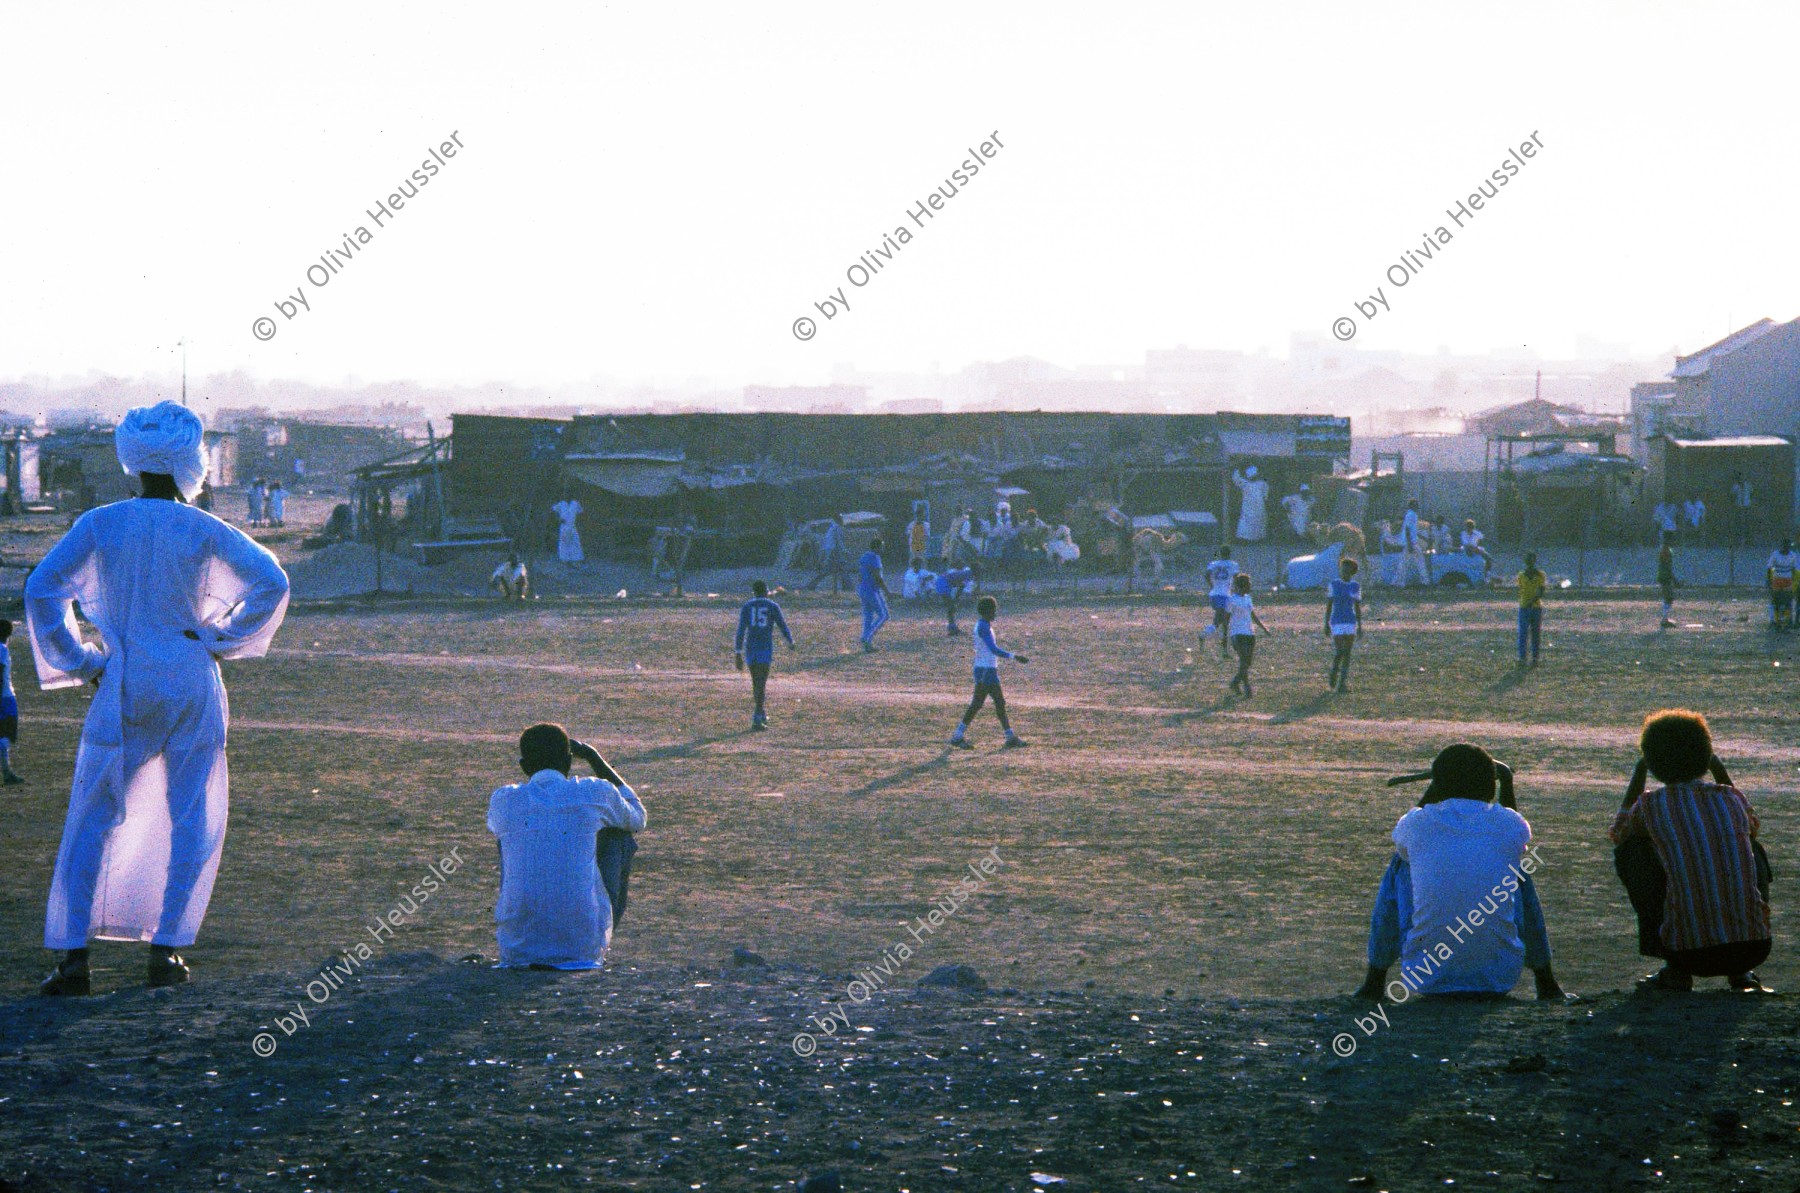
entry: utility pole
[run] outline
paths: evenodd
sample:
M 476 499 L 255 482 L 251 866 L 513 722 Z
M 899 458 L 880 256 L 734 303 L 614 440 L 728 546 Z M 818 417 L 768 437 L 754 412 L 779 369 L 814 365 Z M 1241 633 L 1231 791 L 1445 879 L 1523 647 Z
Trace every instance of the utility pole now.
M 187 345 L 185 339 L 181 339 L 178 343 L 182 350 L 181 402 L 184 407 L 188 406 L 186 384 Z

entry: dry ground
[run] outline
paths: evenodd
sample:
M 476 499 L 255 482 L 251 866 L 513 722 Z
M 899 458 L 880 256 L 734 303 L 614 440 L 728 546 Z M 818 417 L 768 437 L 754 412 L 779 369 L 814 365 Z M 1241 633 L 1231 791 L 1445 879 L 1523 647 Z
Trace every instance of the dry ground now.
M 944 748 L 967 685 L 968 650 L 926 609 L 899 613 L 874 656 L 860 654 L 849 601 L 789 599 L 801 653 L 778 658 L 769 734 L 747 734 L 747 684 L 729 668 L 735 601 L 473 603 L 296 609 L 268 661 L 226 664 L 234 708 L 232 832 L 189 989 L 141 992 L 139 947 L 100 946 L 95 1000 L 61 1007 L 27 997 L 49 956 L 36 946 L 84 694 L 22 690 L 26 787 L 9 792 L 11 861 L 0 889 L 0 1177 L 27 1188 L 127 1188 L 148 1173 L 170 1188 L 779 1188 L 834 1165 L 852 1190 L 1025 1189 L 1038 1171 L 1086 1188 L 1476 1188 L 1727 1187 L 1792 1190 L 1799 1181 L 1795 1002 L 1706 994 L 1670 1004 L 1618 992 L 1644 970 L 1603 836 L 1633 759 L 1634 723 L 1663 703 L 1707 709 L 1733 772 L 1758 805 L 1777 874 L 1777 952 L 1762 975 L 1783 990 L 1799 981 L 1787 895 L 1799 822 L 1787 797 L 1800 759 L 1789 712 L 1800 639 L 1768 637 L 1752 600 L 1687 599 L 1680 631 L 1658 632 L 1648 597 L 1558 600 L 1547 613 L 1545 666 L 1526 674 L 1511 665 L 1510 606 L 1499 600 L 1375 602 L 1350 695 L 1326 696 L 1316 605 L 1267 601 L 1255 700 L 1237 701 L 1194 632 L 1210 615 L 1192 600 L 1004 598 L 1001 639 L 1034 657 L 1006 678 L 1028 751 L 1001 753 L 991 713 L 977 723 L 970 755 Z M 1573 1008 L 1404 1006 L 1370 1035 L 1352 1024 L 1368 905 L 1393 822 L 1415 796 L 1380 784 L 1466 737 L 1513 763 L 1546 866 L 1539 881 L 1564 984 L 1593 998 Z M 627 917 L 606 972 L 572 977 L 496 973 L 452 959 L 492 949 L 493 845 L 483 826 L 486 792 L 510 778 L 517 729 L 535 719 L 558 719 L 596 743 L 638 787 L 649 811 Z M 899 941 L 972 861 L 993 850 L 1005 865 L 835 1037 L 805 1024 Z M 453 848 L 470 862 L 379 951 L 384 968 L 314 1006 L 304 983 Z M 902 991 L 933 965 L 970 963 L 1001 992 L 978 996 Z M 818 1055 L 802 1061 L 789 1046 L 803 1028 L 820 1035 Z M 741 945 L 777 967 L 730 968 Z M 1343 1030 L 1361 1043 L 1350 1061 L 1330 1053 Z M 268 1060 L 249 1047 L 263 1029 L 280 1042 Z M 312 1022 L 283 1033 L 297 1001 Z

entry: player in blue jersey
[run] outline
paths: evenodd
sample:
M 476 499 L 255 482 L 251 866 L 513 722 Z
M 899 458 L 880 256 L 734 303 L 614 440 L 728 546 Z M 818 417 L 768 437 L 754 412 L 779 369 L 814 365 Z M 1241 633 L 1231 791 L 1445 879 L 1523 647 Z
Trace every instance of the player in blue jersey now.
M 13 623 L 7 619 L 0 618 L 0 781 L 9 786 L 24 783 L 23 779 L 13 771 L 10 761 L 11 749 L 18 735 L 18 706 L 14 687 L 13 670 L 9 648 L 6 644 L 13 630 Z
M 1360 567 L 1355 559 L 1343 558 L 1340 564 L 1340 579 L 1330 581 L 1325 614 L 1325 632 L 1334 644 L 1334 655 L 1329 682 L 1330 689 L 1340 693 L 1349 691 L 1347 680 L 1352 649 L 1363 632 L 1360 582 L 1354 579 Z
M 933 582 L 934 590 L 943 598 L 947 617 L 947 637 L 958 637 L 961 632 L 956 619 L 957 604 L 962 593 L 973 587 L 975 573 L 972 567 L 962 567 L 938 574 Z
M 1000 647 L 995 640 L 992 623 L 998 612 L 997 601 L 991 596 L 982 596 L 977 603 L 978 621 L 973 633 L 975 652 L 973 668 L 974 690 L 971 702 L 954 732 L 950 744 L 955 748 L 970 749 L 965 737 L 967 729 L 985 701 L 991 698 L 1005 736 L 1004 748 L 1021 748 L 1028 744 L 1010 727 L 999 677 L 998 664 L 1001 659 L 1013 659 L 1023 664 L 1029 661 L 1026 656 L 1009 652 Z
M 1231 648 L 1229 634 L 1224 632 L 1229 626 L 1228 603 L 1232 595 L 1234 580 L 1239 571 L 1239 564 L 1231 558 L 1231 548 L 1228 543 L 1218 546 L 1216 558 L 1207 564 L 1206 575 L 1210 585 L 1209 598 L 1214 614 L 1213 624 L 1201 633 L 1203 638 L 1219 632 L 1221 657 L 1228 656 Z
M 795 643 L 778 604 L 767 596 L 767 586 L 762 580 L 752 582 L 753 597 L 741 607 L 735 641 L 736 667 L 741 671 L 748 667 L 752 679 L 754 708 L 751 728 L 758 731 L 766 728 L 765 698 L 767 681 L 773 657 L 774 634 L 778 629 L 792 651 Z
M 858 589 L 863 615 L 862 647 L 865 652 L 874 652 L 874 636 L 889 619 L 888 602 L 890 593 L 883 577 L 881 551 L 884 542 L 878 537 L 871 542 L 870 547 L 858 560 L 859 579 Z

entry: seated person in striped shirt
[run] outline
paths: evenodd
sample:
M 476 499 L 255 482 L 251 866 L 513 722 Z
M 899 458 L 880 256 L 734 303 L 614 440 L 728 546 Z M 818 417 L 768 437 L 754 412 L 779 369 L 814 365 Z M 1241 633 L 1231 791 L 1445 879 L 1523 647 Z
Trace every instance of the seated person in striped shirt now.
M 1648 716 L 1639 741 L 1642 754 L 1610 832 L 1617 870 L 1639 920 L 1639 953 L 1665 960 L 1665 968 L 1644 981 L 1649 988 L 1691 991 L 1694 976 L 1725 976 L 1734 989 L 1765 992 L 1753 969 L 1771 954 L 1768 863 L 1757 838 L 1759 819 L 1714 753 L 1709 728 L 1703 715 L 1673 708 Z M 1664 786 L 1646 792 L 1646 775 L 1655 776 Z
M 1417 806 L 1401 818 L 1392 834 L 1397 850 L 1383 877 L 1372 913 L 1365 980 L 1355 997 L 1378 1002 L 1384 994 L 1398 1003 L 1415 994 L 1469 998 L 1505 998 L 1527 967 L 1533 971 L 1538 1000 L 1561 1001 L 1568 998 L 1554 975 L 1546 926 L 1531 874 L 1539 865 L 1529 825 L 1515 809 L 1512 770 L 1475 745 L 1457 743 L 1439 752 L 1429 772 L 1430 784 Z M 1399 961 L 1402 976 L 1389 983 L 1388 968 Z

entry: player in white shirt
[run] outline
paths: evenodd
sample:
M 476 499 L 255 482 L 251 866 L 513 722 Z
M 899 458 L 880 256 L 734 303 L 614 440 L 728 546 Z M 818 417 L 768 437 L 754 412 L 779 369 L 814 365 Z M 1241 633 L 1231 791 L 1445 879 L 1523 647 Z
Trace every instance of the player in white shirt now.
M 1213 612 L 1213 623 L 1202 632 L 1202 637 L 1209 637 L 1216 633 L 1220 633 L 1220 653 L 1222 658 L 1228 657 L 1230 649 L 1230 634 L 1222 633 L 1229 625 L 1228 603 L 1232 594 L 1232 584 L 1240 569 L 1238 563 L 1231 558 L 1231 546 L 1222 543 L 1217 549 L 1216 558 L 1207 564 L 1206 573 L 1209 584 L 1209 598 Z
M 1780 631 L 1792 627 L 1795 605 L 1795 572 L 1800 569 L 1800 555 L 1795 552 L 1793 541 L 1784 541 L 1780 550 L 1771 554 L 1767 563 L 1766 578 L 1769 593 L 1771 616 L 1770 625 Z
M 972 749 L 966 739 L 967 730 L 984 703 L 991 699 L 1005 736 L 1002 748 L 1022 748 L 1027 744 L 1011 727 L 999 676 L 999 661 L 1009 658 L 1023 664 L 1028 662 L 1026 656 L 1009 651 L 998 645 L 991 624 L 998 614 L 997 601 L 991 596 L 982 596 L 977 603 L 978 620 L 972 635 L 975 649 L 973 668 L 974 687 L 971 702 L 953 733 L 950 746 L 960 749 Z
M 1254 656 L 1256 630 L 1268 633 L 1268 629 L 1255 612 L 1251 595 L 1252 580 L 1248 572 L 1240 572 L 1233 581 L 1232 595 L 1227 602 L 1228 624 L 1231 645 L 1238 655 L 1239 663 L 1238 669 L 1229 686 L 1233 692 L 1238 692 L 1248 699 L 1253 694 L 1249 676 Z

